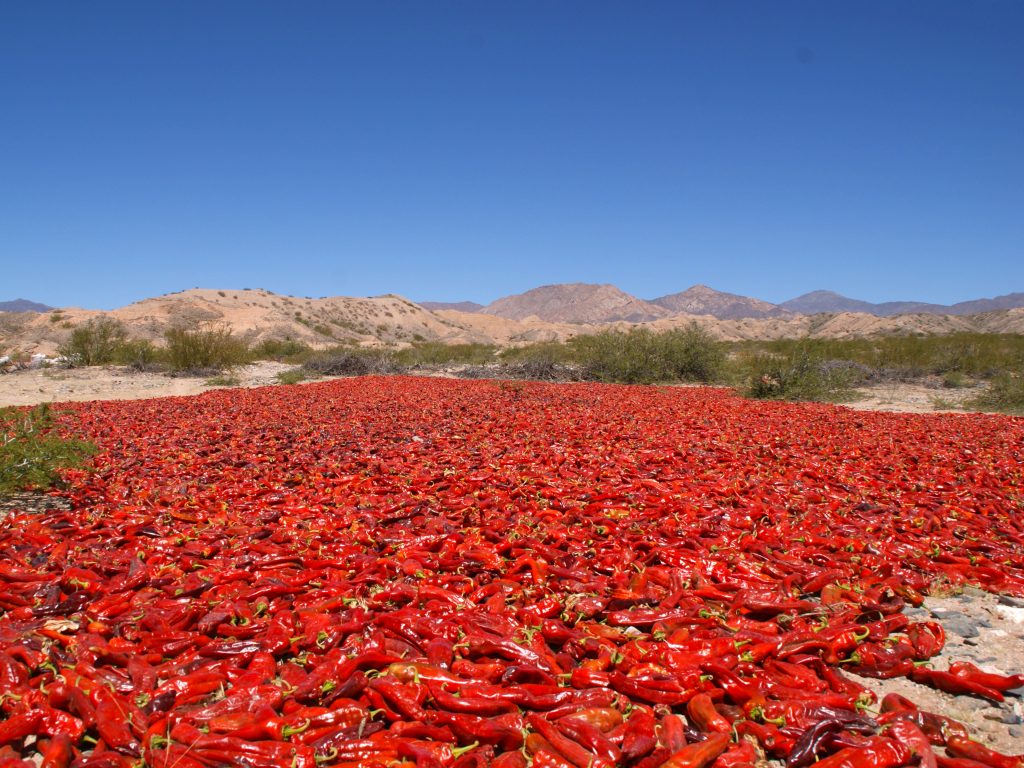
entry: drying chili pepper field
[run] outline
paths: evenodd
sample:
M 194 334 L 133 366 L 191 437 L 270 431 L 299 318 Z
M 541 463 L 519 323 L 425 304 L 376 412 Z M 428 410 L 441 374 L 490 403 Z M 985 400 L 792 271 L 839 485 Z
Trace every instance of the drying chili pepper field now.
M 297 387 L 218 391 L 191 398 L 76 404 L 62 417 L 64 426 L 100 446 L 92 468 L 68 473 L 70 510 L 14 514 L 0 525 L 0 765 L 184 768 L 215 766 L 499 766 L 733 768 L 776 758 L 792 767 L 863 768 L 896 766 L 1021 768 L 1024 760 L 981 746 L 966 726 L 893 694 L 877 702 L 862 678 L 906 677 L 937 689 L 999 701 L 1024 678 L 987 673 L 964 661 L 939 670 L 926 663 L 944 647 L 942 627 L 905 614 L 929 592 L 969 586 L 1024 597 L 1024 420 L 993 416 L 919 416 L 858 412 L 830 406 L 751 402 L 719 389 L 529 384 L 394 377 L 349 379 Z

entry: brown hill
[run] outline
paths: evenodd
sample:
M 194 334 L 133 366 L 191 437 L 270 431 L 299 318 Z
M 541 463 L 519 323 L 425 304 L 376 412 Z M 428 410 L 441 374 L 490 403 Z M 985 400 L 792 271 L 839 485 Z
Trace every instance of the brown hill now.
M 473 313 L 481 311 L 484 307 L 479 303 L 471 301 L 447 302 L 422 301 L 417 304 L 430 311 L 447 310 L 453 310 L 461 312 L 468 312 Z
M 594 298 L 595 316 L 635 316 L 645 305 L 657 308 L 661 316 L 640 324 L 623 319 L 612 322 L 552 322 L 538 318 L 537 309 L 545 310 L 542 300 L 535 302 L 531 314 L 520 320 L 488 313 L 447 310 L 432 312 L 397 295 L 368 298 L 333 297 L 317 299 L 278 295 L 262 290 L 191 290 L 144 300 L 110 312 L 69 308 L 45 313 L 0 313 L 0 353 L 19 352 L 53 354 L 78 325 L 102 314 L 124 321 L 132 337 L 162 341 L 164 331 L 173 325 L 221 324 L 249 340 L 294 339 L 320 348 L 346 342 L 360 345 L 405 344 L 428 340 L 446 343 L 488 343 L 503 346 L 564 339 L 609 328 L 628 329 L 640 325 L 656 330 L 680 327 L 695 322 L 723 340 L 755 340 L 805 337 L 847 337 L 892 334 L 941 334 L 963 331 L 1024 334 L 1024 307 L 972 315 L 939 315 L 927 313 L 881 317 L 863 312 L 718 319 L 709 315 L 671 314 L 666 308 L 634 300 L 609 286 L 587 286 L 567 293 Z
M 696 285 L 684 291 L 654 299 L 649 302 L 668 310 L 674 314 L 709 315 L 719 319 L 732 319 L 770 317 L 784 317 L 790 314 L 771 303 L 757 299 L 719 291 L 703 285 Z
M 0 301 L 0 312 L 10 312 L 14 313 L 25 312 L 32 312 L 36 313 L 47 312 L 53 309 L 53 307 L 29 300 L 19 298 L 11 301 Z
M 1012 293 L 992 298 L 985 298 L 959 302 L 951 305 L 946 305 L 914 301 L 898 301 L 875 303 L 852 299 L 831 291 L 820 290 L 811 292 L 779 304 L 782 309 L 801 314 L 809 314 L 851 312 L 864 313 L 884 317 L 913 314 L 954 315 L 973 315 L 987 312 L 1024 307 L 1024 293 Z
M 798 315 L 860 313 L 883 317 L 912 314 L 969 315 L 1024 307 L 1024 293 L 1015 293 L 945 305 L 916 301 L 897 301 L 874 303 L 853 299 L 831 291 L 817 290 L 777 304 L 750 297 L 719 291 L 704 285 L 695 285 L 681 292 L 645 301 L 624 292 L 614 286 L 576 283 L 544 286 L 524 293 L 499 299 L 486 308 L 474 302 L 420 302 L 421 307 L 431 310 L 481 311 L 517 320 L 533 317 L 551 322 L 585 323 L 600 322 L 647 322 L 678 314 L 711 316 L 723 320 L 751 318 L 782 318 Z
M 485 307 L 481 312 L 515 320 L 532 318 L 555 323 L 604 323 L 620 321 L 635 322 L 645 322 L 669 316 L 673 312 L 630 295 L 609 284 L 600 285 L 579 283 L 542 286 L 523 293 L 498 299 Z
M 45 314 L 0 313 L 0 349 L 51 354 L 68 339 L 74 327 L 100 315 L 107 315 L 126 323 L 130 336 L 160 342 L 166 329 L 175 325 L 223 324 L 237 334 L 255 342 L 267 339 L 294 339 L 320 348 L 345 342 L 366 345 L 404 343 L 427 340 L 457 343 L 490 340 L 452 323 L 399 296 L 391 295 L 369 298 L 334 297 L 315 299 L 279 295 L 263 290 L 226 290 L 194 289 L 144 300 L 107 312 L 72 308 L 55 310 Z

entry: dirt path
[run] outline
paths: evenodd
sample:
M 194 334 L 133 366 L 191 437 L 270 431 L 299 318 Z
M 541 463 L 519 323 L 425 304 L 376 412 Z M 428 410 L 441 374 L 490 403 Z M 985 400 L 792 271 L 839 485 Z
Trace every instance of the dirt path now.
M 966 402 L 979 394 L 982 388 L 974 387 L 952 389 L 919 383 L 893 382 L 860 388 L 857 392 L 858 399 L 842 404 L 854 409 L 917 413 L 953 412 L 962 413 Z
M 208 383 L 209 378 L 193 377 L 173 377 L 157 373 L 141 373 L 118 367 L 96 367 L 73 369 L 45 368 L 0 375 L 0 407 L 30 405 L 47 402 L 106 400 L 128 400 L 172 396 L 194 395 L 219 387 Z M 294 367 L 287 364 L 263 361 L 236 369 L 232 375 L 239 380 L 238 386 L 253 387 L 277 384 L 276 374 Z

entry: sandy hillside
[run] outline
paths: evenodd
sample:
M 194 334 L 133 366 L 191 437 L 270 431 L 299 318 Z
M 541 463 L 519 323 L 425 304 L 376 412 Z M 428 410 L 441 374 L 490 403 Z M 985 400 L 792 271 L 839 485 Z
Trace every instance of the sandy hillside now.
M 0 315 L 0 342 L 9 349 L 52 354 L 70 335 L 74 327 L 100 315 L 107 315 L 125 323 L 132 337 L 161 341 L 165 330 L 173 325 L 222 324 L 241 336 L 257 341 L 268 338 L 293 339 L 318 347 L 347 342 L 363 344 L 406 343 L 421 340 L 438 340 L 452 343 L 487 340 L 401 297 L 393 295 L 369 298 L 333 297 L 316 299 L 278 295 L 264 290 L 228 290 L 194 289 L 137 302 L 109 312 L 72 308 L 41 314 L 25 313 Z
M 544 321 L 533 315 L 513 319 L 486 313 L 449 310 L 430 311 L 400 296 L 308 298 L 285 296 L 258 289 L 234 290 L 194 289 L 140 301 L 109 312 L 71 308 L 44 313 L 0 313 L 0 354 L 13 352 L 54 354 L 77 327 L 100 314 L 125 322 L 131 336 L 161 342 L 165 329 L 175 325 L 219 324 L 252 341 L 267 339 L 294 339 L 319 348 L 347 342 L 361 345 L 408 344 L 420 341 L 451 343 L 489 343 L 503 346 L 564 339 L 608 328 L 626 329 L 644 326 L 658 331 L 697 323 L 722 340 L 760 340 L 811 336 L 839 338 L 888 334 L 941 334 L 962 331 L 1024 333 L 1024 308 L 967 316 L 919 314 L 884 317 L 861 313 L 849 313 L 732 319 L 718 319 L 709 315 L 676 314 L 646 322 L 576 323 Z

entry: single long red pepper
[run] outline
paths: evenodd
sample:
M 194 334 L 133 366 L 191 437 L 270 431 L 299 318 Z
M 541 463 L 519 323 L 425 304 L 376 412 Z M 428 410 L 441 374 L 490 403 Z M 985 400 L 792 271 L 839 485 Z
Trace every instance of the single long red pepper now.
M 1019 687 L 1024 686 L 1024 675 L 1020 674 L 1014 675 L 1004 675 L 985 672 L 972 663 L 965 661 L 955 661 L 949 664 L 949 672 L 956 676 L 996 691 L 1003 692 Z
M 687 745 L 672 755 L 662 764 L 662 768 L 703 768 L 713 762 L 725 751 L 729 744 L 729 735 L 722 733 L 712 733 L 703 741 Z
M 619 730 L 621 737 L 621 753 L 624 760 L 635 760 L 648 754 L 656 748 L 657 742 L 655 734 L 656 720 L 649 711 L 641 710 L 634 710 Z
M 731 733 L 732 729 L 732 723 L 717 711 L 709 694 L 701 693 L 693 697 L 687 704 L 687 714 L 696 727 L 702 731 L 708 732 Z
M 877 736 L 869 738 L 858 746 L 846 748 L 814 764 L 816 768 L 890 768 L 903 765 L 909 761 L 911 754 L 909 747 L 884 736 Z
M 920 761 L 921 768 L 937 768 L 936 756 L 928 737 L 915 723 L 908 719 L 899 719 L 892 722 L 886 732 L 892 737 L 908 747 L 911 751 Z
M 950 673 L 918 666 L 910 672 L 910 678 L 916 682 L 928 685 L 947 692 L 957 694 L 968 694 L 983 697 L 995 701 L 1003 701 L 1004 697 L 1001 691 L 991 688 L 972 677 L 955 675 Z
M 949 737 L 946 742 L 947 752 L 954 757 L 963 758 L 977 761 L 993 768 L 1022 768 L 1024 764 L 1024 754 L 1015 756 L 1007 755 L 994 751 L 971 739 L 962 736 L 954 735 Z

